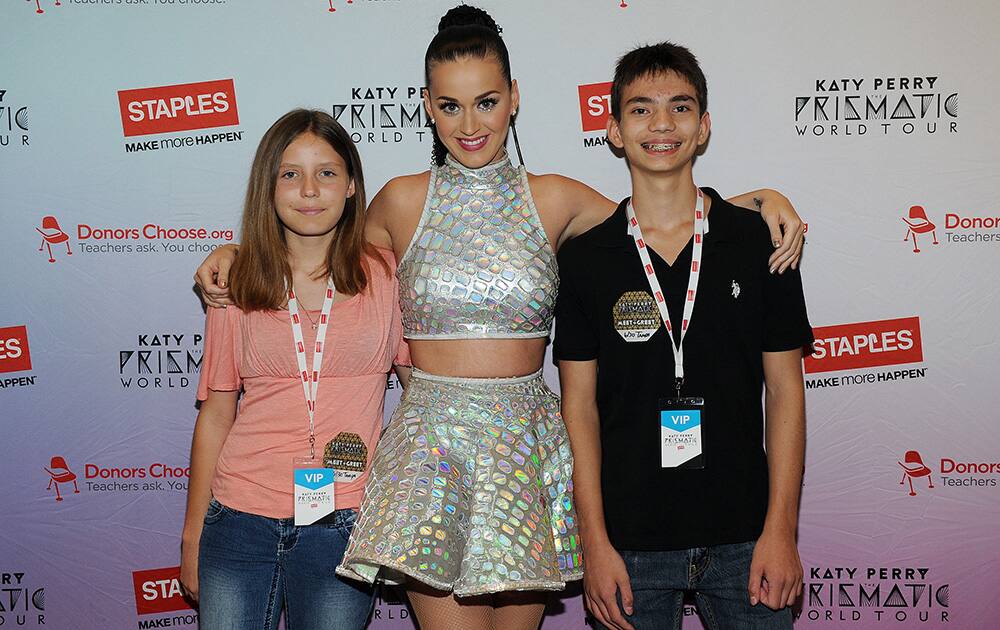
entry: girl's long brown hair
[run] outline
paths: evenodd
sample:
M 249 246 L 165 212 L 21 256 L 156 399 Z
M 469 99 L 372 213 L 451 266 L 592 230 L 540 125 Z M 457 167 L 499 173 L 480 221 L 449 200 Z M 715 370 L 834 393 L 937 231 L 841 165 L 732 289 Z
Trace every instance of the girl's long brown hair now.
M 366 201 L 362 168 L 359 154 L 349 135 L 331 115 L 319 110 L 296 109 L 284 115 L 271 126 L 258 145 L 251 169 L 244 207 L 241 232 L 242 244 L 231 272 L 231 294 L 236 305 L 244 311 L 280 309 L 286 305 L 286 287 L 291 285 L 292 280 L 283 228 L 274 205 L 275 188 L 283 151 L 301 134 L 309 132 L 325 140 L 346 162 L 349 177 L 354 180 L 355 194 L 346 200 L 343 214 L 336 226 L 334 237 L 327 252 L 325 268 L 320 270 L 321 276 L 332 275 L 337 291 L 349 295 L 360 293 L 368 286 L 370 270 L 368 257 L 379 261 L 384 271 L 390 273 L 387 263 L 364 238 L 364 228 Z

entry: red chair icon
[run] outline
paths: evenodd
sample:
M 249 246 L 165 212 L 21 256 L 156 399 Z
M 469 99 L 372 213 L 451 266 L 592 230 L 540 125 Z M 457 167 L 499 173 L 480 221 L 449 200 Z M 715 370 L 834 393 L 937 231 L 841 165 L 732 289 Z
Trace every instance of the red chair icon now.
M 38 251 L 42 251 L 44 247 L 48 247 L 49 259 L 49 263 L 54 263 L 55 259 L 52 254 L 51 247 L 54 244 L 65 243 L 67 248 L 67 255 L 73 255 L 69 243 L 69 237 L 60 227 L 57 220 L 54 216 L 47 216 L 42 219 L 41 228 L 34 228 L 41 234 L 43 239 Z
M 917 234 L 924 234 L 928 232 L 932 233 L 934 246 L 939 244 L 936 235 L 936 225 L 931 222 L 928 218 L 925 210 L 922 206 L 914 205 L 909 210 L 908 217 L 902 218 L 908 227 L 904 240 L 905 241 L 912 236 L 914 247 L 913 252 L 918 254 L 921 250 L 917 247 Z
M 69 470 L 64 458 L 60 456 L 53 456 L 50 461 L 50 467 L 45 468 L 46 472 L 50 475 L 50 479 L 47 490 L 51 490 L 54 483 L 57 494 L 56 501 L 63 501 L 59 489 L 59 483 L 65 483 L 72 482 L 74 486 L 74 493 L 80 493 L 76 482 L 77 476 L 73 472 Z
M 41 8 L 39 0 L 35 0 L 36 6 L 36 13 L 41 14 L 45 11 Z M 56 6 L 61 6 L 61 4 L 60 0 L 56 0 L 55 5 Z M 32 0 L 28 0 L 29 3 Z
M 921 477 L 928 477 L 929 488 L 934 488 L 930 475 L 932 471 L 924 464 L 918 451 L 910 450 L 905 453 L 904 462 L 898 462 L 904 470 L 903 479 L 899 482 L 901 486 L 905 481 L 909 481 L 910 489 L 909 496 L 915 496 L 916 494 L 913 488 L 912 478 Z

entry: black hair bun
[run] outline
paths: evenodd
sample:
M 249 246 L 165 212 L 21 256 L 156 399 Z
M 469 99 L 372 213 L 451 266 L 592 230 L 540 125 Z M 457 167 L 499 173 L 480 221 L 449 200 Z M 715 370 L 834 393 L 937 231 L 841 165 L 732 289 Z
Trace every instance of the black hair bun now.
M 462 4 L 451 9 L 440 19 L 438 27 L 438 33 L 452 27 L 473 26 L 481 26 L 493 31 L 498 35 L 502 35 L 502 29 L 486 11 L 480 8 Z

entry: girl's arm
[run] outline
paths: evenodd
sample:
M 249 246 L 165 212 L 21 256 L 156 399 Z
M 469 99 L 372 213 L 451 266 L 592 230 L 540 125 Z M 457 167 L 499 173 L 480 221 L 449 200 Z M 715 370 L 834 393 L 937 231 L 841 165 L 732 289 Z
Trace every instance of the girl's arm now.
M 211 497 L 211 484 L 220 452 L 236 417 L 238 391 L 221 391 L 209 390 L 208 398 L 203 401 L 196 423 L 192 443 L 190 462 L 191 471 L 188 490 L 186 512 L 182 536 L 181 583 L 192 599 L 198 599 L 198 558 L 199 544 L 205 517 Z
M 393 368 L 403 388 L 407 388 L 412 370 L 411 366 L 398 365 L 394 365 Z

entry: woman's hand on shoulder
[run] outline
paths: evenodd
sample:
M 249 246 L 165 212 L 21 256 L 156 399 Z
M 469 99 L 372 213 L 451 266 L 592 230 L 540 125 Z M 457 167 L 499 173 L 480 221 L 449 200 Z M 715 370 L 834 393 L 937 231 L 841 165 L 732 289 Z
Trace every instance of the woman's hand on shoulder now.
M 779 192 L 772 190 L 764 190 L 761 198 L 760 211 L 769 228 L 771 235 L 772 244 L 776 244 L 776 249 L 769 258 L 769 269 L 773 272 L 782 273 L 789 268 L 797 269 L 801 258 L 805 237 L 806 224 L 802 220 L 789 200 Z
M 221 308 L 233 304 L 229 289 L 229 273 L 238 253 L 239 244 L 230 244 L 218 247 L 203 261 L 196 271 L 194 279 L 206 304 L 211 307 Z
M 806 227 L 789 200 L 779 192 L 771 189 L 762 189 L 736 196 L 729 200 L 733 204 L 760 212 L 769 229 L 772 243 L 776 250 L 769 256 L 768 267 L 771 272 L 783 273 L 789 268 L 796 269 L 800 261 L 803 247 Z
M 615 209 L 616 203 L 580 181 L 556 174 L 533 176 L 531 181 L 532 193 L 540 212 L 552 213 L 562 217 L 562 228 L 557 239 L 560 245 L 567 240 L 584 232 L 605 220 Z

